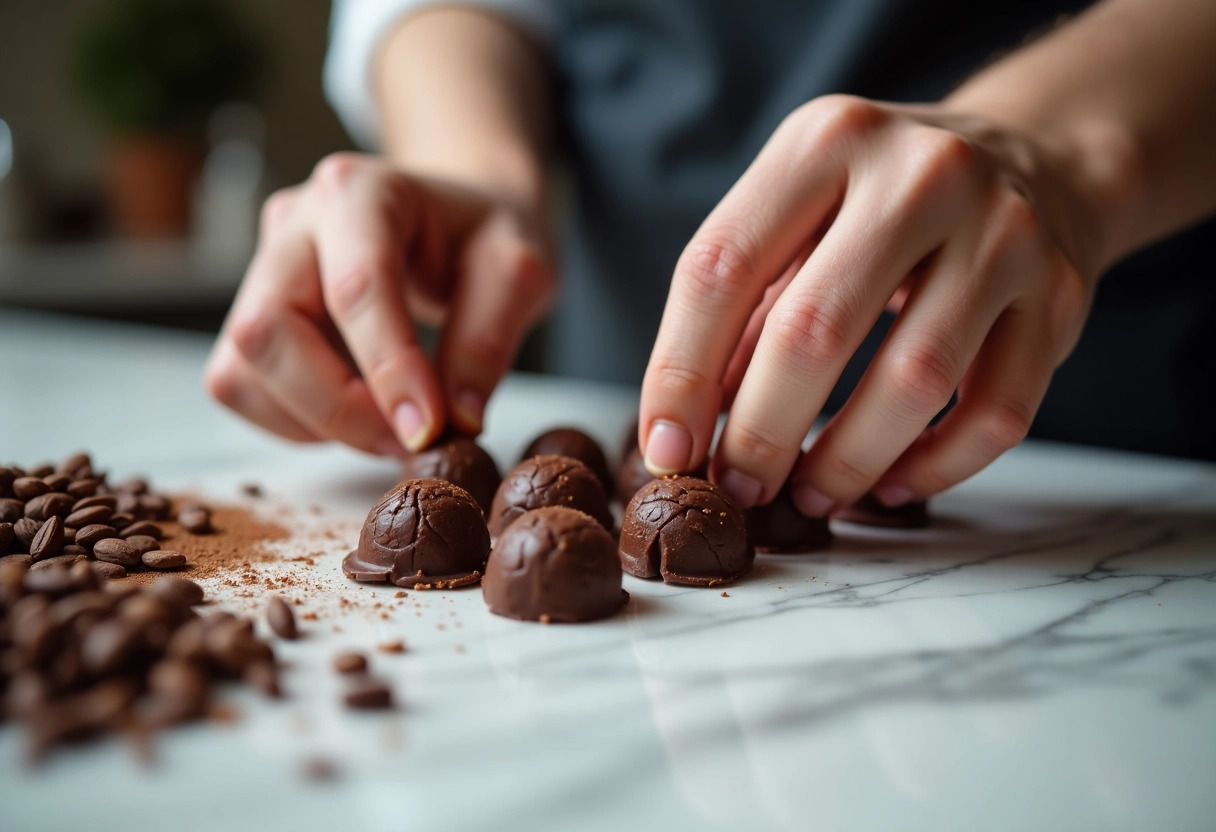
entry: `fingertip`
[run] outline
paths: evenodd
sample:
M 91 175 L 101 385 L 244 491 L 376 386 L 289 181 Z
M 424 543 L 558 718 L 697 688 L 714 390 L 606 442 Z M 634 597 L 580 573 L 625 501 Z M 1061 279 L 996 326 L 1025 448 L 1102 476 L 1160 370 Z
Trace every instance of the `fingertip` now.
M 670 420 L 658 419 L 652 423 L 644 450 L 644 459 L 646 467 L 653 476 L 669 476 L 681 473 L 690 468 L 693 444 L 692 435 L 686 428 Z
M 876 486 L 871 493 L 884 505 L 889 508 L 898 508 L 912 501 L 915 497 L 911 489 L 897 483 L 889 483 Z
M 835 500 L 823 494 L 808 483 L 791 484 L 791 497 L 797 509 L 806 516 L 818 518 L 826 517 L 835 507 Z
M 426 418 L 420 408 L 414 403 L 409 401 L 398 404 L 393 413 L 393 425 L 400 443 L 409 451 L 417 452 L 425 448 L 432 439 L 433 421 Z
M 476 435 L 482 433 L 486 399 L 479 393 L 471 388 L 464 388 L 457 392 L 452 401 L 451 411 L 453 421 L 458 429 L 471 435 Z

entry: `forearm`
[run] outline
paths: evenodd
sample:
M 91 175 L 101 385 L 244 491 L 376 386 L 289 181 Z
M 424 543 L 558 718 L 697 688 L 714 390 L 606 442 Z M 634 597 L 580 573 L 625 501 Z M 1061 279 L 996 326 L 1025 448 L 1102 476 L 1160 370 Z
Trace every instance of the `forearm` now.
M 381 113 L 382 145 L 390 159 L 415 173 L 437 177 L 515 200 L 524 207 L 540 209 L 545 189 L 544 182 L 552 122 L 549 78 L 540 52 L 524 33 L 490 14 L 456 7 L 430 9 L 406 17 L 384 40 L 374 68 L 376 93 Z
M 1180 228 L 1216 210 L 1216 3 L 1208 0 L 1107 0 L 1048 36 L 1029 45 L 977 75 L 946 100 L 948 108 L 981 115 L 1031 138 L 1073 178 L 1081 205 L 1088 216 L 1086 235 L 1095 266 L 1102 268 L 1141 245 Z

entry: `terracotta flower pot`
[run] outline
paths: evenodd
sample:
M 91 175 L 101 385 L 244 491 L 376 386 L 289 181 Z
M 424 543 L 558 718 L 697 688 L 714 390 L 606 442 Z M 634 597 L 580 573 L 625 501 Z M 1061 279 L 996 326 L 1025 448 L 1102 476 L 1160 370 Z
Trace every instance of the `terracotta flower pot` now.
M 205 155 L 205 146 L 201 141 L 174 135 L 126 135 L 113 139 L 109 149 L 108 191 L 117 231 L 123 236 L 141 238 L 183 236 L 190 231 L 192 195 Z

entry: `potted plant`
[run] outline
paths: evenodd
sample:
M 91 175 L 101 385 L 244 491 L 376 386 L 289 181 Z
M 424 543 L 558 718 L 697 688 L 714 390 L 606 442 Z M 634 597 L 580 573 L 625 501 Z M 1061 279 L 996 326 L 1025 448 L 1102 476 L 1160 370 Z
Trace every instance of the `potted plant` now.
M 261 59 L 256 39 L 227 3 L 216 0 L 106 0 L 82 26 L 71 53 L 70 78 L 72 91 L 108 133 L 107 189 L 118 230 L 127 236 L 180 236 L 189 230 L 191 193 L 205 154 L 205 128 L 208 119 L 219 105 L 250 96 Z

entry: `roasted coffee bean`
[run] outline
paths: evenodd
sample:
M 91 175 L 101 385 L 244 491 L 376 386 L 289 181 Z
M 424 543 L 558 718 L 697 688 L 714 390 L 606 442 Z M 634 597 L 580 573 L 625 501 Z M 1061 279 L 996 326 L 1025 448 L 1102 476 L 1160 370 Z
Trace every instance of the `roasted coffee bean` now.
M 58 644 L 61 629 L 50 614 L 48 606 L 19 616 L 15 614 L 11 617 L 10 636 L 13 645 L 21 652 L 29 666 L 43 666 L 51 658 Z
M 106 506 L 98 505 L 71 511 L 64 519 L 65 525 L 79 529 L 86 526 L 97 524 L 106 524 L 114 514 L 113 510 Z
M 154 550 L 142 553 L 141 559 L 144 566 L 152 569 L 165 570 L 180 568 L 186 565 L 186 558 L 181 552 L 162 550 Z
M 109 523 L 117 529 L 121 529 L 134 523 L 135 519 L 132 514 L 125 512 L 116 512 L 110 519 Z
M 142 648 L 142 636 L 138 623 L 124 617 L 113 617 L 100 622 L 87 633 L 82 640 L 81 647 L 82 658 L 86 670 L 98 676 L 107 676 L 126 670 L 133 662 Z
M 119 492 L 116 496 L 116 511 L 134 516 L 139 509 L 139 496 L 131 493 Z
M 41 522 L 27 517 L 23 517 L 14 523 L 14 531 L 15 543 L 18 544 L 21 551 L 28 552 L 31 545 L 41 526 Z
M 59 597 L 72 591 L 76 588 L 67 568 L 58 561 L 48 566 L 37 569 L 33 568 L 38 564 L 32 564 L 24 579 L 23 586 L 27 592 L 45 595 L 53 597 Z
M 70 495 L 79 499 L 91 497 L 95 495 L 98 487 L 101 483 L 99 479 L 90 477 L 90 478 L 77 479 L 68 484 L 65 490 Z
M 336 672 L 343 674 L 356 674 L 366 672 L 368 665 L 368 661 L 364 654 L 357 652 L 351 651 L 338 654 L 334 659 L 333 666 Z
M 34 561 L 41 561 L 58 555 L 64 546 L 64 522 L 59 516 L 52 516 L 45 522 L 41 526 L 30 543 L 30 553 Z
M 89 564 L 97 578 L 112 579 L 117 579 L 125 577 L 127 573 L 126 568 L 120 564 L 101 561 L 94 561 Z
M 28 555 L 12 555 L 0 558 L 0 604 L 9 609 L 24 595 L 24 578 L 31 562 Z
M 10 554 L 8 555 L 0 556 L 0 566 L 7 564 L 21 564 L 28 568 L 32 563 L 32 557 L 28 554 Z
M 205 594 L 203 588 L 193 581 L 184 578 L 173 576 L 165 576 L 159 578 L 148 587 L 148 592 L 167 601 L 172 604 L 184 607 L 191 607 L 202 603 Z M 217 617 L 213 615 L 208 618 Z
M 17 498 L 27 501 L 35 497 L 51 492 L 53 490 L 41 478 L 32 476 L 26 476 L 14 480 L 12 487 L 12 491 Z
M 112 510 L 116 510 L 117 499 L 114 495 L 104 494 L 98 494 L 80 499 L 73 505 L 72 510 L 74 512 L 84 509 L 99 506 L 104 506 Z
M 158 540 L 164 537 L 164 533 L 160 527 L 151 521 L 141 520 L 120 529 L 119 533 L 120 537 L 127 538 L 134 536 L 147 536 L 152 537 Z
M 100 588 L 100 582 L 91 562 L 85 557 L 83 557 L 69 569 L 69 575 L 73 580 L 78 591 L 85 592 Z
M 64 535 L 64 540 L 65 544 L 75 544 L 75 537 L 77 529 L 73 527 L 68 527 L 65 522 Z
M 117 563 L 125 567 L 132 567 L 140 564 L 140 554 L 138 549 L 126 541 L 116 538 L 108 538 L 96 542 L 93 547 L 93 556 L 96 560 Z
M 51 516 L 67 516 L 75 502 L 71 496 L 61 492 L 48 492 L 35 497 L 27 501 L 25 505 L 25 516 L 38 520 L 44 520 Z
M 280 596 L 272 596 L 267 603 L 266 613 L 266 619 L 272 631 L 281 638 L 294 641 L 298 636 L 297 623 L 293 612 L 288 604 Z
M 46 484 L 50 491 L 66 493 L 66 489 L 72 483 L 72 477 L 61 473 L 56 473 L 43 478 L 43 482 Z
M 16 473 L 10 467 L 4 466 L 0 466 L 0 498 L 7 498 L 12 497 L 12 485 L 17 477 Z
M 136 547 L 142 555 L 161 548 L 159 539 L 146 535 L 133 535 L 125 538 L 128 543 Z
M 207 622 L 205 618 L 197 618 L 187 621 L 174 631 L 166 646 L 165 655 L 199 664 L 206 662 L 208 657 L 205 635 L 207 630 Z
M 65 543 L 61 551 L 60 555 L 75 555 L 86 559 L 89 555 L 89 550 L 84 547 L 74 543 Z
M 139 593 L 141 591 L 141 587 L 133 583 L 113 581 L 108 581 L 103 583 L 102 590 L 111 594 L 120 599 Z M 93 561 L 94 564 L 103 562 Z
M 167 602 L 146 592 L 140 592 L 121 600 L 116 607 L 116 614 L 134 621 L 142 627 L 149 627 L 160 624 L 175 624 L 184 618 L 182 610 Z
M 74 474 L 84 467 L 91 467 L 92 463 L 89 454 L 85 452 L 79 452 L 67 457 L 60 465 L 58 471 L 68 474 Z
M 87 556 L 75 554 L 65 554 L 34 561 L 30 568 L 31 572 L 37 572 L 52 569 L 66 569 L 73 566 L 83 560 L 87 560 Z
M 148 492 L 149 486 L 146 480 L 141 477 L 132 477 L 115 486 L 115 491 L 128 493 L 136 495 L 142 495 Z
M 22 500 L 11 498 L 0 498 L 0 522 L 7 522 L 12 523 L 24 517 L 24 509 L 25 505 Z
M 0 555 L 7 553 L 15 536 L 12 522 L 0 522 Z
M 262 661 L 254 661 L 246 665 L 242 674 L 242 679 L 244 683 L 262 692 L 266 697 L 276 699 L 282 697 L 282 691 L 279 682 L 277 670 L 273 663 Z
M 209 510 L 199 506 L 192 506 L 181 511 L 177 517 L 177 522 L 188 531 L 194 534 L 206 534 L 213 531 Z
M 358 682 L 347 691 L 343 698 L 345 705 L 352 709 L 387 709 L 392 707 L 392 690 L 387 684 L 371 679 L 366 679 Z
M 27 475 L 41 478 L 54 473 L 56 469 L 55 465 L 49 462 L 43 462 L 33 467 L 27 471 Z
M 93 613 L 103 616 L 109 613 L 114 605 L 114 597 L 102 592 L 86 590 L 72 594 L 54 602 L 49 609 L 49 613 L 59 626 L 63 626 L 71 623 L 78 617 L 87 613 Z
M 99 540 L 118 538 L 117 532 L 113 527 L 103 524 L 91 524 L 77 529 L 74 542 L 90 550 Z
M 191 662 L 173 658 L 162 660 L 153 666 L 148 675 L 149 688 L 152 698 L 148 708 L 148 719 L 155 725 L 170 725 L 202 717 L 207 709 L 210 682 L 206 674 Z
M 8 713 L 23 719 L 35 709 L 41 707 L 50 698 L 51 690 L 46 680 L 38 673 L 32 670 L 23 670 L 15 674 L 11 680 L 5 702 Z
M 172 505 L 168 499 L 159 495 L 147 494 L 139 497 L 138 508 L 140 514 L 154 520 L 164 520 L 170 518 Z

